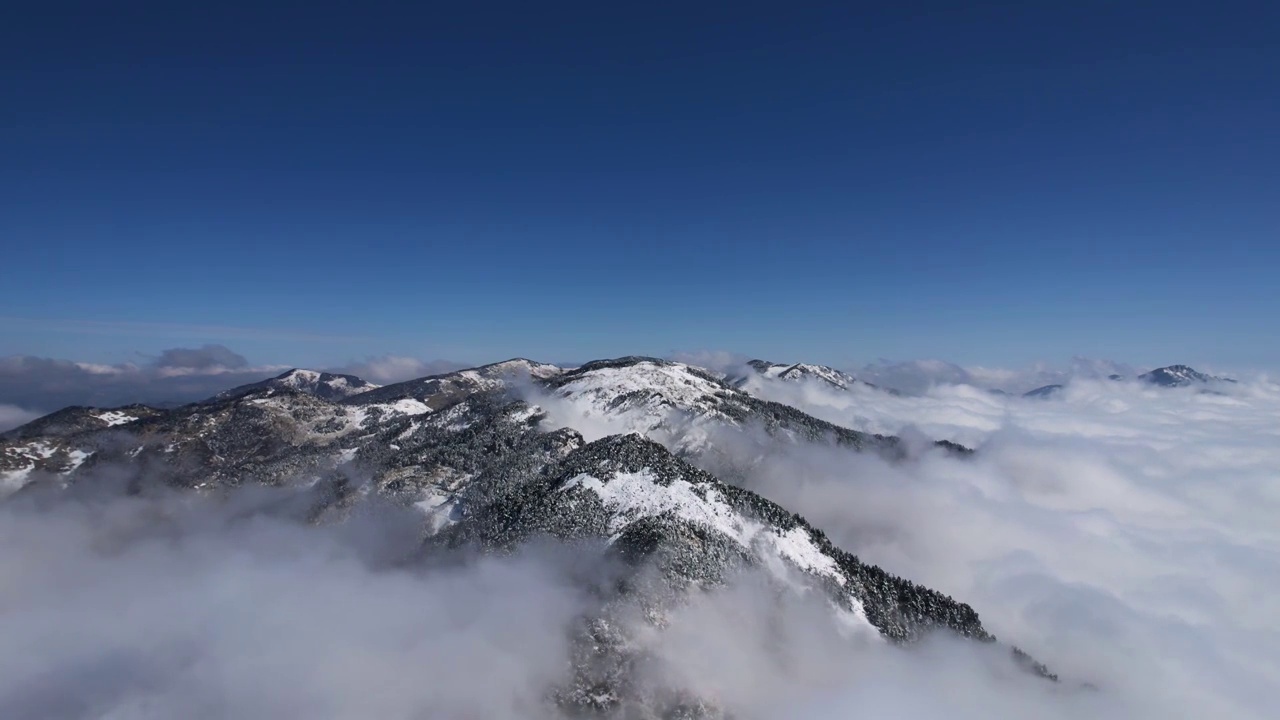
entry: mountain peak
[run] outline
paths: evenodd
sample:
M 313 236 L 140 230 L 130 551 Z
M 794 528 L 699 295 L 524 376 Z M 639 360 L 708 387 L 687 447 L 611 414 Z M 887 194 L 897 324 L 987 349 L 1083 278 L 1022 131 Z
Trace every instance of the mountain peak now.
M 854 376 L 829 366 L 805 363 L 786 364 L 776 363 L 759 359 L 748 361 L 747 365 L 765 378 L 791 381 L 818 380 L 839 389 L 846 390 L 859 382 Z M 738 384 L 745 382 L 743 377 Z
M 1139 380 L 1152 384 L 1167 387 L 1183 387 L 1195 384 L 1204 384 L 1212 382 L 1237 382 L 1231 378 L 1219 377 L 1200 372 L 1187 365 L 1175 364 L 1150 371 L 1139 376 Z
M 274 377 L 260 382 L 243 385 L 216 395 L 214 400 L 221 401 L 239 398 L 248 395 L 258 393 L 272 394 L 283 391 L 302 392 L 325 400 L 336 401 L 381 387 L 353 375 L 334 373 L 298 368 L 293 368 Z
M 555 396 L 568 401 L 584 414 L 628 420 L 624 424 L 628 429 L 647 432 L 665 425 L 673 413 L 688 413 L 691 417 L 706 418 L 710 417 L 723 418 L 727 398 L 746 395 L 703 369 L 681 363 L 653 358 L 630 356 L 621 358 L 591 362 L 547 380 L 546 386 Z

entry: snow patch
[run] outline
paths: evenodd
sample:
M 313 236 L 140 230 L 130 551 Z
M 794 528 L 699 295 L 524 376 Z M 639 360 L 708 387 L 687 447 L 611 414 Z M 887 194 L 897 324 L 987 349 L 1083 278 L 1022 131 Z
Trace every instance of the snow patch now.
M 420 400 L 412 398 L 402 398 L 392 403 L 376 404 L 364 406 L 369 409 L 376 409 L 388 414 L 408 416 L 414 416 L 426 414 L 432 412 L 432 408 L 428 405 Z
M 434 534 L 455 523 L 454 513 L 457 503 L 455 499 L 448 495 L 429 489 L 422 499 L 414 503 L 414 507 L 421 511 L 427 518 L 427 528 L 430 533 Z
M 103 411 L 92 416 L 102 422 L 108 427 L 112 427 L 133 422 L 139 419 L 139 418 L 120 411 Z
M 511 420 L 517 423 L 522 423 L 527 421 L 542 412 L 541 408 L 534 406 L 529 406 L 513 412 L 510 416 Z
M 548 400 L 536 400 L 548 412 L 548 428 L 570 427 L 591 440 L 614 434 L 637 433 L 669 445 L 673 439 L 679 438 L 679 444 L 672 451 L 690 451 L 703 438 L 692 431 L 696 425 L 715 423 L 737 425 L 736 421 L 721 410 L 724 403 L 721 394 L 735 392 L 681 364 L 655 361 L 641 361 L 628 366 L 597 368 L 574 378 L 554 391 Z
M 720 501 L 717 491 L 707 488 L 706 499 L 699 495 L 688 481 L 678 480 L 665 487 L 658 485 L 650 472 L 643 471 L 636 473 L 617 473 L 608 483 L 588 474 L 577 475 L 560 488 L 561 493 L 580 486 L 596 493 L 614 514 L 608 530 L 616 536 L 632 521 L 671 512 L 682 519 L 711 528 L 732 538 L 741 545 L 749 548 L 751 535 L 760 527 L 747 521 L 726 504 Z
M 368 417 L 368 413 L 366 409 L 359 409 L 349 410 L 344 417 L 348 426 L 348 430 L 360 429 L 364 424 Z
M 85 462 L 93 453 L 75 449 L 68 452 L 69 464 L 64 474 L 72 472 Z
M 298 389 L 309 386 L 313 386 L 320 380 L 320 373 L 315 371 L 310 370 L 296 369 L 278 380 L 279 384 L 289 388 Z

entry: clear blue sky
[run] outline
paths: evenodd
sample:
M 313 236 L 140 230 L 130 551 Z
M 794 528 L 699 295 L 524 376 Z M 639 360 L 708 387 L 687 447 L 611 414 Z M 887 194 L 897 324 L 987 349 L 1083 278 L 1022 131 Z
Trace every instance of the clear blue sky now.
M 0 14 L 0 351 L 112 362 L 179 345 L 221 342 L 257 361 L 322 365 L 382 352 L 480 362 L 514 355 L 560 360 L 707 348 L 836 363 L 935 356 L 966 363 L 1009 364 L 1081 354 L 1134 361 L 1280 367 L 1280 2 L 1125 2 L 1041 3 L 432 3 L 10 3 Z

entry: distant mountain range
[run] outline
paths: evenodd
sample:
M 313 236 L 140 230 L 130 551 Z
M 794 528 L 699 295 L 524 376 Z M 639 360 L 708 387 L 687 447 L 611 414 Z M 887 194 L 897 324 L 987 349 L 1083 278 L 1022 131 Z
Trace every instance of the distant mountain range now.
M 637 701 L 661 716 L 676 716 L 690 696 L 684 687 L 638 699 L 629 669 L 638 661 L 623 616 L 641 604 L 656 622 L 689 593 L 716 586 L 741 569 L 756 568 L 774 579 L 780 592 L 815 592 L 827 600 L 833 631 L 907 643 L 937 628 L 983 643 L 997 642 L 969 605 L 863 562 L 802 517 L 703 468 L 723 465 L 722 434 L 757 432 L 786 444 L 831 446 L 879 454 L 891 462 L 912 462 L 898 437 L 868 434 L 820 420 L 791 406 L 761 399 L 743 389 L 744 383 L 686 364 L 644 357 L 624 357 L 567 368 L 520 359 L 379 387 L 354 376 L 296 369 L 183 407 L 66 408 L 0 436 L 0 490 L 21 497 L 92 483 L 103 473 L 136 488 L 157 477 L 174 489 L 215 495 L 249 482 L 296 489 L 315 522 L 338 522 L 369 492 L 420 512 L 423 563 L 461 547 L 503 553 L 542 536 L 590 545 L 621 561 L 631 575 L 607 589 L 596 589 L 601 603 L 583 619 L 575 645 L 576 667 L 555 694 L 567 708 L 609 713 Z M 750 365 L 760 381 L 787 383 L 807 378 L 845 391 L 859 380 L 819 365 L 781 365 L 756 361 Z M 1050 671 L 1021 652 L 1011 650 L 1012 662 L 1048 679 Z M 932 451 L 966 458 L 972 450 L 943 441 Z
M 1230 378 L 1215 376 L 1200 372 L 1186 365 L 1179 364 L 1156 369 L 1138 376 L 1137 381 L 1161 387 L 1185 387 L 1215 383 L 1236 383 L 1237 381 Z M 1049 384 L 1024 393 L 1022 397 L 1044 399 L 1059 396 L 1065 389 L 1065 384 Z M 1123 375 L 1113 374 L 1107 377 L 1113 381 L 1124 380 Z

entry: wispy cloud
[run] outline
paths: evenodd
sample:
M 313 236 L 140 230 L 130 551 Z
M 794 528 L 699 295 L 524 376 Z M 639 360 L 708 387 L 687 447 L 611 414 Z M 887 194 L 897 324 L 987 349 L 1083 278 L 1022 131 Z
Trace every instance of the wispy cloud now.
M 465 364 L 444 360 L 424 360 L 410 357 L 390 355 L 383 355 L 368 358 L 337 367 L 332 371 L 355 375 L 378 384 L 389 384 L 449 372 L 469 367 Z
M 231 387 L 260 380 L 287 369 L 283 366 L 253 366 L 242 356 L 221 345 L 205 345 L 198 348 L 173 348 L 164 351 L 150 362 L 143 364 L 93 364 L 60 359 L 25 356 L 0 357 L 0 402 L 21 409 L 27 414 L 39 415 L 72 405 L 115 406 L 132 403 L 175 404 L 201 400 Z
M 106 407 L 135 403 L 169 405 L 202 400 L 236 386 L 259 381 L 293 367 L 301 367 L 353 374 L 379 384 L 387 384 L 460 369 L 466 365 L 444 360 L 428 360 L 392 355 L 376 356 L 335 368 L 299 363 L 295 365 L 256 365 L 240 354 L 220 344 L 205 344 L 198 347 L 178 347 L 166 349 L 140 363 L 103 364 L 23 355 L 0 357 L 0 409 L 0 432 L 42 415 L 73 404 Z
M 387 560 L 413 551 L 420 536 L 391 530 L 408 526 L 401 510 L 368 506 L 347 526 L 316 527 L 280 512 L 276 494 L 250 488 L 224 504 L 213 498 L 139 497 L 84 504 L 66 503 L 44 510 L 17 502 L 0 505 L 0 570 L 6 582 L 5 610 L 0 620 L 0 715 L 10 718 L 240 718 L 473 717 L 508 719 L 537 717 L 547 685 L 563 671 L 569 624 L 582 605 L 574 589 L 560 578 L 555 557 L 492 558 L 458 570 L 427 574 L 385 569 Z
M 0 316 L 0 329 L 16 331 L 35 331 L 66 334 L 141 337 L 206 340 L 283 340 L 297 342 L 327 342 L 368 341 L 368 336 L 303 332 L 288 328 L 247 327 L 155 322 L 89 320 L 60 318 L 35 318 Z
M 41 416 L 43 413 L 8 404 L 4 404 L 0 403 L 0 432 L 3 432 L 31 421 Z

